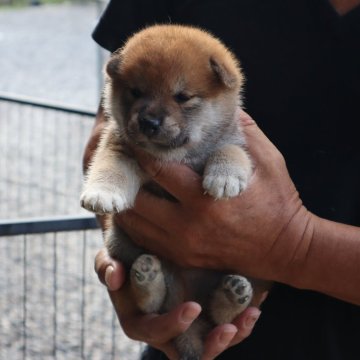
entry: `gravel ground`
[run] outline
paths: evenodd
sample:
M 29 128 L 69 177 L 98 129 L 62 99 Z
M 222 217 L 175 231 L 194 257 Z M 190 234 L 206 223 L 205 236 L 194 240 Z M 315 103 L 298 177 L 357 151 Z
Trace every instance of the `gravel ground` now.
M 93 258 L 101 243 L 101 233 L 97 230 L 93 231 L 7 237 L 0 237 L 0 360 L 37 359 L 118 359 L 137 360 L 141 344 L 128 340 L 121 331 L 106 292 L 99 283 L 93 270 Z M 83 149 L 93 123 L 92 118 L 29 106 L 0 101 L 0 219 L 63 215 L 73 215 L 85 212 L 79 208 L 78 201 L 82 178 L 81 163 Z M 5 91 L 92 109 L 96 108 L 98 97 L 97 57 L 96 46 L 90 38 L 90 33 L 96 21 L 97 14 L 96 5 L 63 5 L 33 7 L 16 10 L 0 10 L 0 92 Z

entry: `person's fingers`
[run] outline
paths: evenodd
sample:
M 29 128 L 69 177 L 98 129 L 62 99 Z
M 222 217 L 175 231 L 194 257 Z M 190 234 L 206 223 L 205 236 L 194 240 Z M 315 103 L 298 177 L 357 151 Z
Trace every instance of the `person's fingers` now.
M 186 331 L 193 321 L 197 318 L 201 311 L 201 306 L 194 302 L 189 302 L 179 305 L 166 314 L 143 314 L 138 310 L 131 299 L 125 296 L 121 288 L 120 291 L 109 292 L 110 297 L 119 319 L 121 325 L 126 335 L 132 339 L 147 343 L 152 346 L 159 349 L 163 352 L 171 359 L 178 359 L 178 355 L 173 345 L 172 340 Z
M 160 228 L 153 223 L 142 217 L 132 210 L 129 210 L 124 213 L 116 216 L 116 221 L 121 227 L 131 238 L 136 244 L 153 252 L 168 258 L 169 255 L 166 247 L 163 246 L 164 238 L 168 238 L 167 234 Z M 146 234 L 145 236 L 141 234 Z
M 105 248 L 102 248 L 97 254 L 95 258 L 95 262 L 94 267 L 99 279 L 103 284 L 107 286 L 108 290 L 113 291 L 120 289 L 123 284 L 125 280 L 125 270 L 122 265 L 122 264 L 111 258 Z
M 134 149 L 137 161 L 146 173 L 157 183 L 181 202 L 191 202 L 193 198 L 199 196 L 199 194 L 203 194 L 202 181 L 200 176 L 188 167 L 185 165 L 176 163 L 160 161 L 155 159 L 150 155 L 145 152 L 138 149 Z
M 225 350 L 226 350 L 232 340 L 238 331 L 235 325 L 231 324 L 226 324 L 219 326 L 212 330 L 207 337 L 204 344 L 204 352 L 201 360 L 211 360 L 213 359 Z
M 240 121 L 243 127 L 244 126 L 256 124 L 255 120 L 247 113 L 243 110 L 244 109 L 239 108 L 235 116 L 240 119 Z
M 236 326 L 238 331 L 231 341 L 229 345 L 232 346 L 242 341 L 248 337 L 251 333 L 255 325 L 261 314 L 261 312 L 258 308 L 254 307 L 249 307 L 239 316 L 232 322 Z
M 209 360 L 213 359 L 229 347 L 238 344 L 250 335 L 261 313 L 259 309 L 255 307 L 250 307 L 235 319 L 232 324 L 226 324 L 218 326 L 210 332 L 206 339 L 204 346 L 204 354 L 202 360 Z
M 246 113 L 242 110 L 240 110 L 240 121 L 242 125 L 247 144 L 247 148 L 250 154 L 251 158 L 255 160 L 258 163 L 265 165 L 279 160 L 283 161 L 283 158 L 281 154 L 271 141 L 270 141 L 252 118 Z
M 181 304 L 166 314 L 139 314 L 135 316 L 132 314 L 129 316 L 123 315 L 120 320 L 125 332 L 130 338 L 152 344 L 164 344 L 186 331 L 193 321 L 197 318 L 201 311 L 200 305 L 194 302 L 189 302 Z
M 178 210 L 182 206 L 177 203 L 173 202 L 166 199 L 157 197 L 150 193 L 145 190 L 140 189 L 135 200 L 134 209 L 136 213 L 146 218 L 155 223 L 168 223 L 173 221 L 174 215 Z

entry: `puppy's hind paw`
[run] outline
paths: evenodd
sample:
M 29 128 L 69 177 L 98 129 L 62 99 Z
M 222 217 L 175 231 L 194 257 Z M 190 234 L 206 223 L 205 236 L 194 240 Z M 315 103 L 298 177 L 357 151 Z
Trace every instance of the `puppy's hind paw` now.
M 86 209 L 101 215 L 108 213 L 118 213 L 130 207 L 124 196 L 118 193 L 109 191 L 110 190 L 99 188 L 92 188 L 84 191 L 81 196 L 80 201 L 81 206 Z
M 151 284 L 161 272 L 161 264 L 158 258 L 152 255 L 145 254 L 138 257 L 133 264 L 131 270 L 131 279 L 139 286 L 151 286 Z
M 130 275 L 130 281 L 132 290 L 139 308 L 146 313 L 157 312 L 160 308 L 164 300 L 166 289 L 165 282 L 160 260 L 156 256 L 145 254 L 143 254 L 136 259 L 131 268 Z
M 253 292 L 250 282 L 244 277 L 239 275 L 227 275 L 223 278 L 222 285 L 224 293 L 229 299 L 231 301 L 237 304 L 247 306 L 251 300 Z
M 220 324 L 229 323 L 233 321 L 235 317 L 242 313 L 249 305 L 253 296 L 253 290 L 251 284 L 245 277 L 238 275 L 227 275 L 224 276 L 220 285 L 216 290 L 211 303 L 211 314 L 216 324 Z

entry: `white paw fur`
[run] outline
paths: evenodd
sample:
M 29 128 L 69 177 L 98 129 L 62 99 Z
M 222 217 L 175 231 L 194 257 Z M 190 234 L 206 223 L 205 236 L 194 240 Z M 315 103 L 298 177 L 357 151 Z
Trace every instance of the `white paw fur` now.
M 252 172 L 252 168 L 250 159 L 245 151 L 237 145 L 227 145 L 213 153 L 206 164 L 203 177 L 203 187 L 206 192 L 216 199 L 236 197 L 243 191 L 246 189 Z
M 81 206 L 88 210 L 99 214 L 114 213 L 118 213 L 122 211 L 131 207 L 131 204 L 126 197 L 124 192 L 120 189 L 110 189 L 98 185 L 94 185 L 96 186 L 87 187 L 83 192 L 80 199 Z
M 216 174 L 211 174 L 211 173 L 204 176 L 203 183 L 203 187 L 206 192 L 216 199 L 229 198 L 237 196 L 246 188 L 247 184 L 247 177 L 243 176 L 226 175 Z

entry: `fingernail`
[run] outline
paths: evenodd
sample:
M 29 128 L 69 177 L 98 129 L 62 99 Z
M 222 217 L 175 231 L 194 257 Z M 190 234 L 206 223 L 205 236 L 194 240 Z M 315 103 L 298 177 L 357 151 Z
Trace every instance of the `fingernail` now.
M 220 345 L 224 346 L 228 345 L 231 340 L 232 340 L 235 335 L 237 331 L 234 329 L 225 329 L 221 334 L 219 337 L 219 341 Z
M 111 278 L 112 274 L 114 271 L 114 270 L 113 266 L 109 266 L 106 268 L 105 275 L 105 282 L 108 288 L 109 287 L 110 289 L 111 282 Z
M 194 321 L 194 320 L 199 314 L 199 309 L 192 307 L 188 307 L 184 309 L 180 316 L 180 320 L 185 323 L 188 324 Z
M 248 316 L 245 320 L 245 327 L 250 329 L 251 327 L 252 329 L 259 318 L 261 314 L 261 311 L 257 309 L 256 309 L 249 315 Z

